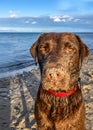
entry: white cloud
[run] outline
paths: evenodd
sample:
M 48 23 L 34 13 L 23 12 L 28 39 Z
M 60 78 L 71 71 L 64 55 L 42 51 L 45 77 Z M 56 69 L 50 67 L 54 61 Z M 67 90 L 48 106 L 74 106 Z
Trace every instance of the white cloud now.
M 32 32 L 32 29 L 31 28 L 27 28 L 17 27 L 0 27 L 0 31 L 9 32 Z
M 19 11 L 14 11 L 10 10 L 9 13 L 9 17 L 12 18 L 17 18 L 19 15 Z
M 55 17 L 54 22 L 61 22 L 61 19 L 60 18 L 56 18 Z
M 66 19 L 63 19 L 60 21 L 65 22 L 66 22 Z
M 53 19 L 54 22 L 68 22 L 73 20 L 74 18 L 72 16 L 66 15 L 62 15 L 64 16 L 50 16 L 50 19 Z
M 34 21 L 32 22 L 30 23 L 32 24 L 36 24 L 38 22 Z
M 32 21 L 32 22 L 28 20 L 25 21 L 26 24 L 31 24 L 29 23 L 34 24 L 38 23 L 36 21 Z
M 61 17 L 59 16 L 50 16 L 50 19 L 53 19 L 54 22 L 61 22 Z
M 8 29 L 8 27 L 0 27 L 0 31 L 7 31 Z
M 77 22 L 81 20 L 77 18 L 78 19 L 74 19 L 74 22 Z
M 62 18 L 68 21 L 72 21 L 74 18 L 71 16 L 67 15 L 63 15 Z
M 35 20 L 31 18 L 26 20 L 25 19 L 24 23 L 29 24 L 36 24 L 38 22 L 34 21 Z

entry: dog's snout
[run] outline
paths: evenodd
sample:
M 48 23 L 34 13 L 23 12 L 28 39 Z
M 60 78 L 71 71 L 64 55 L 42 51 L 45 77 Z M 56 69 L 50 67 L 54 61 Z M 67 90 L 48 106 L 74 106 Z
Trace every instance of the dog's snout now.
M 55 68 L 49 68 L 51 69 L 47 69 L 45 73 L 47 80 L 57 80 L 57 81 L 63 78 L 64 77 L 64 73 L 62 72 L 63 71 Z

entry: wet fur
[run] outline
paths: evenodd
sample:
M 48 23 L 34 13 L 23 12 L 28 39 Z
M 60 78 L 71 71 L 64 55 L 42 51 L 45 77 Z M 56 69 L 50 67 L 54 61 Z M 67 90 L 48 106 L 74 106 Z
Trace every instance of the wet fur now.
M 45 33 L 47 34 L 42 34 L 39 38 L 33 45 L 30 50 L 30 51 L 32 55 L 39 64 L 41 72 L 41 81 L 37 96 L 35 108 L 35 114 L 37 125 L 37 129 L 40 130 L 85 130 L 84 122 L 85 118 L 85 111 L 83 99 L 81 90 L 80 86 L 78 86 L 78 79 L 81 67 L 84 59 L 89 55 L 89 51 L 87 47 L 79 37 L 79 36 L 69 33 Z M 48 69 L 52 71 L 57 71 L 62 73 L 63 79 L 57 83 L 57 79 L 55 79 L 57 84 L 53 86 L 51 82 L 46 78 L 46 71 L 48 71 Z M 72 90 L 74 85 L 77 86 L 77 90 L 76 93 L 68 97 L 56 97 L 52 96 L 47 93 L 47 90 L 52 89 L 58 92 L 59 91 L 64 91 L 68 92 Z

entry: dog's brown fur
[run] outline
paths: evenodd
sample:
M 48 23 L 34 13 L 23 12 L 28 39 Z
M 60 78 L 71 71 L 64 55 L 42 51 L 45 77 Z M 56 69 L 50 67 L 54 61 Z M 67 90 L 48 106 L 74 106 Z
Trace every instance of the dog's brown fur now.
M 37 96 L 37 98 L 35 108 L 35 114 L 37 125 L 37 129 L 40 130 L 85 130 L 84 122 L 85 118 L 85 111 L 84 104 L 80 87 L 78 84 L 78 79 L 83 60 L 89 55 L 89 51 L 88 48 L 78 36 L 74 34 L 68 33 L 45 33 L 40 36 L 38 40 L 34 43 L 30 50 L 30 51 L 32 55 L 39 63 L 40 68 L 41 72 L 41 81 Z M 48 90 L 52 90 L 56 92 L 62 91 L 67 92 L 68 92 L 72 91 L 74 86 L 78 87 L 77 88 L 76 92 L 72 95 L 67 97 L 56 97 L 51 95 L 47 93 Z

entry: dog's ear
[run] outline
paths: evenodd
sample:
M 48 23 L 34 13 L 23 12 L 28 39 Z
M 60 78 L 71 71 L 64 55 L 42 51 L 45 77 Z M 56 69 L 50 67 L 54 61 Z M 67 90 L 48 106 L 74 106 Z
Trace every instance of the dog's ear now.
M 30 52 L 32 56 L 35 60 L 37 63 L 38 59 L 37 54 L 37 50 L 38 42 L 36 42 L 31 46 L 30 51 Z
M 79 36 L 76 36 L 79 43 L 79 52 L 80 54 L 81 66 L 82 64 L 86 57 L 87 58 L 89 54 L 89 49 L 85 43 L 81 40 Z
M 30 52 L 32 56 L 35 60 L 37 63 L 38 61 L 38 53 L 37 55 L 38 51 L 38 46 L 42 40 L 43 37 L 45 37 L 43 36 L 47 34 L 44 33 L 42 34 L 41 34 L 36 42 L 31 46 L 30 51 Z

